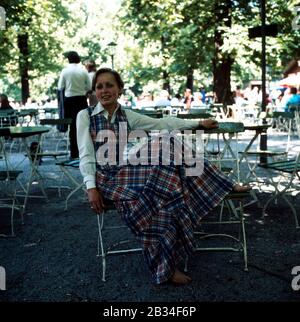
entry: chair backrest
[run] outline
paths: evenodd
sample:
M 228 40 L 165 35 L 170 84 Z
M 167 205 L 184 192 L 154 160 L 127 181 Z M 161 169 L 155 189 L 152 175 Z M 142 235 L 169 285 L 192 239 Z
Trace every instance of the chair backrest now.
M 2 109 L 4 110 L 0 110 L 0 126 L 3 127 L 9 126 L 13 126 L 17 124 L 17 114 L 15 110 L 11 109 Z
M 33 120 L 34 122 L 34 124 L 37 125 L 38 121 L 39 110 L 37 109 L 22 109 L 17 112 L 17 115 L 19 119 L 19 123 L 23 126 L 23 123 L 26 122 L 27 124 L 28 127 Z M 27 116 L 27 120 L 25 119 Z
M 39 112 L 37 109 L 22 109 L 24 110 L 20 110 L 18 113 L 19 116 L 32 116 L 30 117 L 36 116 L 40 113 Z
M 221 103 L 215 103 L 210 105 L 210 108 L 212 112 L 217 118 L 221 119 L 225 119 L 226 117 L 226 113 L 224 105 Z
M 289 107 L 290 111 L 300 111 L 300 105 L 295 105 L 291 104 Z
M 294 118 L 294 112 L 278 112 L 274 111 L 272 115 L 273 118 L 280 118 L 278 117 L 287 118 L 292 118 L 290 119 Z
M 300 170 L 300 152 L 297 152 L 295 156 L 294 154 L 291 160 L 288 156 L 288 158 L 284 160 L 281 160 L 269 163 L 260 164 L 259 166 L 265 168 L 267 168 L 283 172 L 285 172 L 293 174 L 294 178 L 297 172 L 298 173 Z

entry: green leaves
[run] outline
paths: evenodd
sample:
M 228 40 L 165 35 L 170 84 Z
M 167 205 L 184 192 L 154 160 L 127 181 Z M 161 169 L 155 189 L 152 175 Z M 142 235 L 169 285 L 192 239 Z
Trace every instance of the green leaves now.
M 0 51 L 5 54 L 0 56 L 0 69 L 1 75 L 6 75 L 9 82 L 11 78 L 18 82 L 20 73 L 23 73 L 25 68 L 28 72 L 31 83 L 33 79 L 41 77 L 50 72 L 58 72 L 60 68 L 59 59 L 56 58 L 61 54 L 61 40 L 59 36 L 64 29 L 65 24 L 72 25 L 72 19 L 67 9 L 57 0 L 53 1 L 47 0 L 32 0 L 26 1 L 4 1 L 2 6 L 5 8 L 7 17 L 7 28 L 0 35 Z M 18 44 L 18 39 L 27 39 L 25 44 Z M 25 50 L 20 50 L 20 46 L 26 46 L 26 49 L 22 47 Z M 28 49 L 28 57 L 24 56 Z
M 184 87 L 185 78 L 193 69 L 196 85 L 206 80 L 211 85 L 213 68 L 228 59 L 232 62 L 231 76 L 235 83 L 243 84 L 252 78 L 260 78 L 261 39 L 257 38 L 249 40 L 247 28 L 260 25 L 260 0 L 230 0 L 123 0 L 119 12 L 108 10 L 116 1 L 110 1 L 32 0 L 2 0 L 1 5 L 6 9 L 6 30 L 0 32 L 0 78 L 11 88 L 20 81 L 20 70 L 19 61 L 25 60 L 18 47 L 17 38 L 21 35 L 28 35 L 28 64 L 29 80 L 32 92 L 40 96 L 56 85 L 59 73 L 65 62 L 62 52 L 73 49 L 81 54 L 83 60 L 89 58 L 94 59 L 99 66 L 111 66 L 110 57 L 107 52 L 107 45 L 111 40 L 118 43 L 115 59 L 115 66 L 130 84 L 135 84 L 139 91 L 151 81 L 160 87 L 164 81 Z M 295 7 L 299 5 L 297 0 L 267 0 L 267 24 L 275 23 L 279 25 L 279 35 L 275 38 L 267 37 L 267 63 L 274 77 L 280 75 L 288 61 L 299 55 L 300 31 L 292 28 L 296 15 Z M 230 11 L 226 12 L 227 4 L 231 5 Z

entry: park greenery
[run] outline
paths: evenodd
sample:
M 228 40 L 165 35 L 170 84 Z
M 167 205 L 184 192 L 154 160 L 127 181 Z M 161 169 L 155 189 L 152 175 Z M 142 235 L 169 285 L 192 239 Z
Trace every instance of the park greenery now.
M 114 59 L 114 66 L 123 75 L 127 89 L 137 95 L 143 91 L 158 91 L 163 88 L 169 90 L 171 94 L 183 91 L 185 87 L 196 89 L 201 85 L 215 92 L 219 102 L 227 102 L 231 92 L 237 85 L 246 86 L 250 80 L 261 79 L 261 38 L 249 39 L 248 28 L 260 25 L 260 1 L 208 0 L 97 0 L 73 0 L 1 0 L 0 4 L 6 11 L 6 25 L 4 30 L 0 30 L 0 92 L 4 92 L 16 100 L 26 102 L 28 97 L 39 100 L 55 96 L 57 83 L 60 71 L 67 63 L 63 55 L 66 50 L 77 50 L 83 59 L 94 59 L 99 67 L 112 66 L 107 44 L 113 41 L 117 44 Z M 297 58 L 300 54 L 298 45 L 300 38 L 300 31 L 295 27 L 297 0 L 266 0 L 266 24 L 278 24 L 278 33 L 276 37 L 267 37 L 266 57 L 267 63 L 267 79 L 272 80 L 281 79 L 283 71 L 290 60 Z

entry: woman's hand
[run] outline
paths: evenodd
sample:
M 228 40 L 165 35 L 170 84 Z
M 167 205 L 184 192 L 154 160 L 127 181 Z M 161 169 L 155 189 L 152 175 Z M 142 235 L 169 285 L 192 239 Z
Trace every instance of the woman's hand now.
M 102 195 L 100 191 L 96 188 L 92 188 L 87 190 L 88 198 L 90 205 L 91 209 L 96 213 L 101 213 L 104 209 L 105 208 Z
M 202 129 L 206 130 L 218 128 L 218 126 L 219 126 L 217 121 L 212 119 L 208 119 L 206 120 L 200 121 L 199 123 L 199 127 Z

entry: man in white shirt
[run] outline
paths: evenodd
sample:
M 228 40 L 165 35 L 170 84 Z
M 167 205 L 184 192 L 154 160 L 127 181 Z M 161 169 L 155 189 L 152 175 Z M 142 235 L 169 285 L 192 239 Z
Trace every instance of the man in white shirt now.
M 58 85 L 58 90 L 64 90 L 65 95 L 64 102 L 64 118 L 72 118 L 73 121 L 70 128 L 70 146 L 71 158 L 78 158 L 79 156 L 77 145 L 76 132 L 76 118 L 79 111 L 87 107 L 87 102 L 86 93 L 91 90 L 91 81 L 87 71 L 80 66 L 80 58 L 77 52 L 73 51 L 69 51 L 66 55 L 70 64 L 62 70 L 59 80 Z

